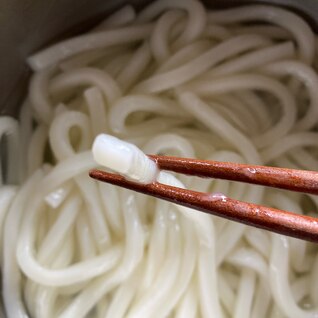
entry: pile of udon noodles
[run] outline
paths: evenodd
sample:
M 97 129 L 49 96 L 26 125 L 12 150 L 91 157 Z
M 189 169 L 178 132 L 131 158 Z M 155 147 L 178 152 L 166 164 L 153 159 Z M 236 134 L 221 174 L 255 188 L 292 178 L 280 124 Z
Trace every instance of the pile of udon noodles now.
M 28 61 L 34 71 L 26 100 L 22 107 L 19 122 L 5 116 L 0 119 L 1 134 L 6 136 L 7 154 L 0 195 L 2 293 L 7 317 L 59 317 L 63 318 L 98 317 L 108 318 L 205 317 L 280 317 L 309 318 L 318 316 L 318 253 L 315 245 L 210 216 L 94 181 L 88 177 L 89 169 L 96 167 L 90 149 L 95 136 L 103 132 L 135 144 L 147 153 L 318 170 L 318 80 L 314 61 L 317 57 L 317 38 L 306 22 L 295 14 L 279 8 L 259 5 L 210 12 L 195 0 L 158 0 L 137 14 L 131 6 L 124 7 L 87 33 L 56 44 L 30 57 Z M 204 180 L 171 174 L 171 183 L 205 192 L 221 192 L 230 197 L 300 213 L 317 216 L 318 198 L 313 196 L 218 180 Z

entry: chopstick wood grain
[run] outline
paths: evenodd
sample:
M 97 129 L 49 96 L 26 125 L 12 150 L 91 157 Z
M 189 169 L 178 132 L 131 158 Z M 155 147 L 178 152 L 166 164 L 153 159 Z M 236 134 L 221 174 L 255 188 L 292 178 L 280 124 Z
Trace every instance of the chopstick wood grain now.
M 236 200 L 217 194 L 209 193 L 205 193 L 164 185 L 157 182 L 149 184 L 141 184 L 126 179 L 120 175 L 109 173 L 99 170 L 93 170 L 88 174 L 94 179 L 105 182 L 128 189 L 145 194 L 177 204 L 203 212 L 221 217 L 248 225 L 289 236 L 313 242 L 318 243 L 318 219 L 272 208 Z
M 318 172 L 314 171 L 300 170 L 254 165 L 241 164 L 228 162 L 211 161 L 187 158 L 182 158 L 165 156 L 149 155 L 150 158 L 155 161 L 160 169 L 164 170 L 173 171 L 179 173 L 206 178 L 215 178 L 241 182 L 284 189 L 299 192 L 318 195 Z

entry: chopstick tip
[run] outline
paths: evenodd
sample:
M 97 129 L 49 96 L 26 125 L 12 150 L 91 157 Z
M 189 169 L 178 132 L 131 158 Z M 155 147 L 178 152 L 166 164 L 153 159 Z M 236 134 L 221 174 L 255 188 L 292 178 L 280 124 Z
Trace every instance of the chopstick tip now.
M 96 178 L 98 174 L 98 170 L 96 169 L 91 169 L 88 173 L 91 178 L 96 179 Z

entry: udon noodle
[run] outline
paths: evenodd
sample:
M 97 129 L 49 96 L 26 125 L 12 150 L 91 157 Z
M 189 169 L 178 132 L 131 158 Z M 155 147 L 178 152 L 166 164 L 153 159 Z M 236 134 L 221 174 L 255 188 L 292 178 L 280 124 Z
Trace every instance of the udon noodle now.
M 55 44 L 31 56 L 27 61 L 34 72 L 18 121 L 7 117 L 0 118 L 0 130 L 3 141 L 0 203 L 2 294 L 7 317 L 73 318 L 88 317 L 104 318 L 171 317 L 181 318 L 202 317 L 270 317 L 313 318 L 318 316 L 318 248 L 313 244 L 274 234 L 200 213 L 91 180 L 87 172 L 98 165 L 93 159 L 91 149 L 94 138 L 101 133 L 112 135 L 136 146 L 146 153 L 173 155 L 215 160 L 318 170 L 318 80 L 317 71 L 318 40 L 309 26 L 302 18 L 284 9 L 262 5 L 255 5 L 211 12 L 196 0 L 157 0 L 137 14 L 132 6 L 124 7 L 87 33 Z M 315 196 L 285 192 L 261 187 L 217 180 L 205 180 L 161 172 L 158 177 L 160 182 L 207 192 L 218 192 L 240 200 L 258 203 L 290 211 L 317 216 L 318 200 Z M 143 174 L 144 165 L 136 164 L 134 172 Z M 126 163 L 126 158 L 118 156 L 119 166 Z M 113 160 L 113 149 L 109 147 L 109 159 Z

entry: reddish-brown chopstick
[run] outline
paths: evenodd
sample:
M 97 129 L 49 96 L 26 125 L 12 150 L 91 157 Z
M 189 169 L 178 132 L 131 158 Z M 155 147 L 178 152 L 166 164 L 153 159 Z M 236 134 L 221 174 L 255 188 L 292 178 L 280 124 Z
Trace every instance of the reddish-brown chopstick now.
M 294 237 L 301 239 L 318 243 L 318 219 L 272 208 L 231 199 L 220 194 L 215 194 L 203 193 L 161 184 L 157 182 L 150 184 L 141 184 L 128 180 L 118 174 L 113 174 L 98 170 L 92 170 L 89 175 L 95 179 L 162 199 L 200 211 L 277 233 Z M 155 161 L 160 169 L 173 171 L 179 173 L 207 178 L 216 178 L 280 188 L 295 191 L 313 194 L 318 194 L 318 173 L 313 171 L 308 171 L 231 163 L 182 158 L 150 155 L 149 157 Z
M 179 188 L 161 184 L 156 182 L 151 184 L 141 184 L 130 181 L 119 175 L 109 173 L 99 170 L 92 170 L 89 174 L 92 178 L 132 190 L 194 209 L 203 212 L 225 218 L 252 226 L 289 236 L 309 241 L 318 243 L 318 219 L 289 212 L 236 200 L 216 194 L 203 193 Z
M 318 195 L 318 172 L 314 171 L 296 170 L 292 169 L 263 166 L 241 164 L 226 162 L 211 161 L 195 159 L 163 156 L 149 155 L 157 164 L 160 169 L 172 171 L 179 173 L 206 178 L 213 178 L 229 180 L 266 186 L 278 188 L 305 193 Z

